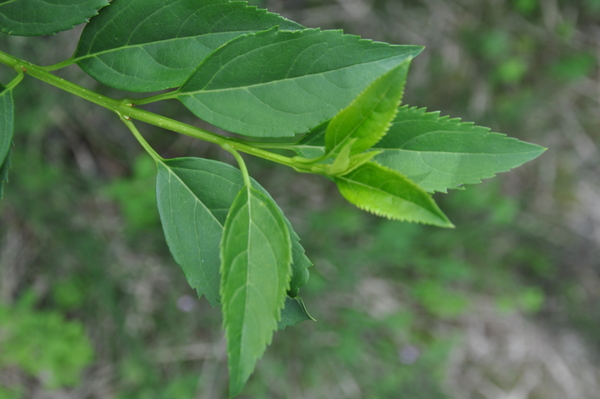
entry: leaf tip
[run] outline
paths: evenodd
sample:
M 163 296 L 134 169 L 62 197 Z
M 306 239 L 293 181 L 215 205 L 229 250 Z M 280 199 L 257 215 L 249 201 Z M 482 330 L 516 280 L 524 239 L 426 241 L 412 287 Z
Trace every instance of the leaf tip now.
M 450 221 L 450 220 L 446 218 L 445 223 L 443 225 L 439 225 L 439 227 L 454 229 L 457 227 Z

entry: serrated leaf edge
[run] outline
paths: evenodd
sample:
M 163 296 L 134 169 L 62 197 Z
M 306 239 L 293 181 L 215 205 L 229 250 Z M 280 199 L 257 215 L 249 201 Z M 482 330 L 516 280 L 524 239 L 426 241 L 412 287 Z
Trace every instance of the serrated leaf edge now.
M 444 222 L 439 224 L 429 223 L 417 219 L 413 219 L 409 217 L 399 217 L 391 216 L 375 209 L 367 205 L 359 204 L 352 202 L 351 203 L 358 208 L 373 214 L 390 220 L 403 221 L 428 225 L 434 225 L 440 227 L 454 228 L 455 227 L 440 209 L 431 196 L 428 195 L 429 200 L 439 211 L 443 218 L 427 210 L 426 211 Z M 416 188 L 427 194 L 420 186 L 404 175 L 396 170 L 387 167 L 372 161 L 372 163 L 385 170 L 399 175 Z M 336 177 L 335 179 L 343 179 L 344 175 L 340 177 Z M 371 189 L 375 189 L 371 186 L 366 186 Z M 383 191 L 378 189 L 374 190 Z M 359 182 L 354 184 L 360 184 Z M 383 192 L 385 193 L 389 195 L 389 193 Z
M 407 63 L 407 74 L 408 72 L 408 67 L 414 57 L 410 57 L 395 67 L 391 69 L 375 79 L 356 96 L 346 107 L 341 110 L 330 120 L 328 122 L 324 135 L 325 147 L 325 151 L 330 153 L 332 155 L 341 153 L 341 152 L 347 143 L 343 143 L 350 139 L 350 135 L 346 136 L 342 141 L 338 143 L 331 149 L 327 149 L 327 133 L 329 132 L 330 122 L 334 120 L 339 115 L 345 112 L 355 105 L 365 93 L 392 71 L 400 68 Z M 401 101 L 404 95 L 406 80 L 402 83 L 402 88 L 399 99 L 388 124 L 384 128 L 379 134 L 378 140 L 375 141 L 373 145 L 376 145 L 387 133 L 391 127 L 399 111 Z M 385 98 L 380 98 L 379 103 L 383 102 Z M 358 137 L 353 137 L 355 141 L 359 139 Z M 367 115 L 363 120 L 363 123 L 368 117 Z M 341 145 L 342 149 L 339 149 Z
M 225 47 L 248 37 L 282 33 L 296 36 L 311 34 L 317 34 L 321 33 L 326 34 L 336 35 L 354 40 L 359 43 L 370 43 L 381 46 L 394 47 L 409 47 L 414 48 L 415 54 L 410 54 L 411 60 L 422 51 L 423 47 L 414 45 L 393 45 L 388 43 L 365 39 L 358 35 L 346 34 L 341 29 L 329 30 L 323 30 L 319 28 L 308 28 L 294 31 L 288 30 L 280 30 L 277 25 L 272 28 L 256 32 L 252 32 L 236 37 L 215 50 L 203 60 L 183 84 L 174 92 L 179 96 L 190 96 L 202 92 L 210 92 L 211 90 L 200 89 L 181 93 L 185 86 L 206 62 L 219 51 Z M 254 85 L 244 85 L 248 88 L 263 85 L 265 83 L 259 83 Z M 238 87 L 233 88 L 219 89 L 218 91 L 237 89 Z M 277 82 L 295 79 L 295 78 L 280 79 Z M 331 70 L 327 72 L 348 68 L 346 67 Z M 306 74 L 301 77 L 311 76 L 314 74 Z M 420 48 L 421 51 L 415 51 Z
M 79 50 L 79 44 L 75 52 L 72 59 L 75 63 L 76 62 L 110 53 L 122 51 L 132 48 L 142 47 L 146 45 L 151 45 L 170 42 L 181 39 L 194 38 L 200 36 L 210 35 L 213 32 L 208 32 L 201 35 L 193 35 L 167 39 L 150 42 L 146 42 L 133 45 L 125 46 L 94 53 L 89 53 L 75 58 L 75 56 Z M 234 11 L 237 12 L 244 10 L 253 9 L 265 15 L 271 15 L 296 24 L 301 28 L 297 30 L 303 30 L 304 27 L 296 22 L 286 18 L 280 14 L 268 11 L 269 10 L 249 5 L 244 1 L 232 1 L 228 3 L 219 3 L 222 4 L 234 4 L 245 5 L 245 7 Z M 233 41 L 238 39 L 243 36 L 251 35 L 259 32 L 263 32 L 264 30 L 254 32 L 249 32 L 241 35 L 225 43 L 208 54 L 206 58 L 198 65 L 200 65 L 216 51 L 220 48 Z M 281 31 L 292 31 L 285 29 L 281 29 Z M 268 29 L 267 30 L 279 27 L 275 26 Z M 192 75 L 197 71 L 195 69 Z
M 35 34 L 14 34 L 15 30 L 9 30 L 6 28 L 0 28 L 0 32 L 10 35 L 26 37 L 42 36 L 49 35 L 54 35 L 58 33 L 68 31 L 73 29 L 77 26 L 85 23 L 86 25 L 93 18 L 99 14 L 100 10 L 112 4 L 108 1 L 106 1 L 106 4 L 94 10 L 94 13 L 88 16 L 84 17 L 82 21 L 69 27 L 63 29 L 48 31 L 47 33 Z
M 264 204 L 271 207 L 271 212 L 279 216 L 283 224 L 286 240 L 289 245 L 289 253 L 287 265 L 289 270 L 285 289 L 283 292 L 283 298 L 282 302 L 277 310 L 277 316 L 272 326 L 270 326 L 270 335 L 259 351 L 263 353 L 272 342 L 273 333 L 278 330 L 278 323 L 281 318 L 281 312 L 285 305 L 286 292 L 290 289 L 292 254 L 292 242 L 288 226 L 283 215 L 273 199 L 251 186 L 244 186 L 237 195 L 230 209 L 230 213 L 242 190 L 247 191 L 248 202 L 250 202 L 251 193 L 254 191 L 269 201 Z M 231 374 L 230 376 L 230 397 L 234 396 L 240 393 L 252 372 L 252 370 L 244 381 L 233 381 Z M 223 279 L 225 275 L 223 259 L 224 259 L 224 243 L 227 236 L 224 231 L 221 243 L 221 281 L 220 292 L 221 298 L 225 297 L 223 290 L 224 288 Z M 223 311 L 223 329 L 227 332 L 227 325 L 228 315 Z M 262 356 L 262 354 L 247 360 L 253 361 L 252 369 L 254 370 L 257 362 Z M 225 225 L 227 227 L 229 219 L 229 213 Z M 225 310 L 226 304 L 222 303 L 223 310 Z M 229 352 L 229 340 L 228 342 L 228 354 Z M 241 386 L 236 384 L 241 383 Z M 243 374 L 241 377 L 244 378 Z
M 449 123 L 457 127 L 459 132 L 464 133 L 469 132 L 486 135 L 493 135 L 498 136 L 510 141 L 530 144 L 537 146 L 540 150 L 534 151 L 521 152 L 517 154 L 539 153 L 529 160 L 534 159 L 548 149 L 546 148 L 511 137 L 504 133 L 494 132 L 488 127 L 482 126 L 470 121 L 464 121 L 460 118 L 456 117 L 452 118 L 448 115 L 440 117 L 441 111 L 435 111 L 427 112 L 427 107 L 421 107 L 405 105 L 398 108 L 397 115 L 401 110 L 406 110 L 416 114 L 427 119 L 408 119 L 400 122 L 420 121 L 424 120 L 445 123 Z M 448 189 L 457 189 L 464 185 L 480 184 L 485 179 L 494 178 L 497 174 L 507 172 L 522 165 L 529 161 L 525 161 L 512 167 L 499 169 L 494 173 L 487 175 L 488 174 L 469 180 L 465 180 L 454 187 L 448 187 L 442 190 L 427 190 L 423 188 L 427 193 L 448 193 Z M 384 148 L 374 145 L 371 150 L 379 150 L 383 153 L 396 151 L 419 152 L 419 151 L 408 150 L 400 148 Z M 495 154 L 481 153 L 478 155 L 486 155 L 491 156 L 496 155 L 501 156 L 507 154 Z M 475 155 L 478 153 L 464 153 L 454 152 L 453 154 Z M 427 153 L 440 152 L 438 151 L 422 151 Z M 418 183 L 413 183 L 420 186 Z M 393 121 L 390 128 L 394 123 Z

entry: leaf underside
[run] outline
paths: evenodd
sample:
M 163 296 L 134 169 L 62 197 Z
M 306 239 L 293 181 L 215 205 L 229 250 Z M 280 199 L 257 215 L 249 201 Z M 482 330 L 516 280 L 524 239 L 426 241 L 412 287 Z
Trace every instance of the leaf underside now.
M 278 323 L 278 329 L 281 330 L 299 323 L 303 321 L 314 320 L 307 311 L 303 302 L 301 298 L 293 298 L 287 297 L 285 301 L 285 306 L 281 313 L 281 319 Z
M 222 271 L 221 293 L 223 310 L 223 324 L 227 339 L 228 363 L 230 375 L 230 395 L 234 396 L 241 392 L 245 383 L 254 369 L 256 361 L 260 358 L 271 341 L 273 332 L 277 329 L 290 280 L 291 244 L 287 226 L 280 212 L 272 200 L 259 191 L 251 187 L 244 187 L 236 197 L 226 220 L 221 247 Z
M 334 178 L 342 195 L 351 203 L 374 214 L 396 220 L 430 224 L 442 227 L 453 227 L 452 223 L 445 216 L 430 196 L 418 186 L 396 171 L 384 167 L 370 161 L 344 176 Z
M 9 172 L 11 168 L 11 159 L 12 151 L 9 151 L 4 161 L 0 166 L 0 199 L 3 199 L 4 195 L 4 184 L 9 182 Z
M 325 136 L 326 151 L 331 154 L 339 153 L 344 146 L 351 140 L 355 140 L 351 145 L 350 155 L 357 154 L 368 149 L 378 142 L 386 133 L 397 111 L 402 97 L 410 60 L 406 60 L 401 64 L 387 72 L 372 83 L 344 109 L 335 116 L 328 125 Z
M 287 293 L 291 297 L 298 295 L 300 288 L 307 284 L 309 277 L 309 273 L 308 268 L 312 266 L 312 263 L 306 255 L 304 249 L 300 243 L 300 238 L 294 230 L 288 219 L 284 217 L 290 236 L 292 243 L 292 273 L 290 283 L 290 288 Z
M 227 211 L 234 198 L 238 184 L 232 182 L 238 178 L 229 168 L 222 167 L 217 163 L 186 159 L 176 159 L 158 163 L 157 188 L 157 202 L 164 233 L 171 252 L 175 260 L 181 267 L 191 287 L 196 289 L 199 296 L 205 295 L 208 301 L 214 306 L 219 303 L 220 266 L 219 247 Z
M 10 159 L 14 130 L 14 104 L 11 90 L 4 90 L 4 86 L 0 85 L 0 112 L 0 199 L 3 198 L 3 187 L 4 183 L 8 182 L 8 174 L 10 167 Z
M 158 163 L 157 190 L 157 203 L 165 237 L 175 261 L 180 265 L 191 287 L 197 290 L 199 296 L 205 295 L 207 299 L 214 306 L 220 302 L 219 290 L 220 280 L 220 253 L 219 247 L 227 214 L 237 194 L 244 184 L 241 172 L 232 166 L 221 162 L 199 158 L 177 158 Z M 299 238 L 288 221 L 284 217 L 292 242 L 294 276 L 308 274 L 306 268 L 312 265 L 305 255 Z M 267 195 L 266 191 L 254 180 L 253 187 Z
M 301 25 L 264 10 L 249 6 L 246 2 L 222 0 L 129 0 L 114 0 L 109 8 L 104 10 L 86 26 L 82 34 L 74 59 L 84 71 L 102 83 L 120 89 L 139 92 L 156 91 L 180 86 L 194 71 L 204 58 L 222 45 L 238 36 L 253 32 L 265 30 L 277 25 L 283 30 L 303 29 Z
M 418 54 L 423 49 L 418 46 L 397 46 L 365 40 L 337 31 L 323 31 L 312 29 L 297 31 L 271 30 L 237 38 L 218 49 L 205 60 L 179 90 L 177 98 L 198 117 L 223 129 L 248 136 L 265 137 L 287 137 L 306 132 L 332 117 L 345 107 L 374 80 L 389 70 Z
M 76 25 L 87 22 L 89 18 L 97 14 L 98 10 L 110 4 L 105 0 L 4 0 L 0 5 L 0 31 L 11 35 L 30 36 L 48 35 L 71 29 Z

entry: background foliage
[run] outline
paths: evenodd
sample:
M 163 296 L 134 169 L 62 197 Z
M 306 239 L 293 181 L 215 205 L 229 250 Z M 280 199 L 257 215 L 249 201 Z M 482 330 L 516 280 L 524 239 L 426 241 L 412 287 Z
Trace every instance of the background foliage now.
M 599 78 L 598 65 L 600 2 L 593 0 L 438 1 L 354 0 L 253 1 L 309 27 L 336 28 L 377 40 L 426 46 L 426 50 L 413 61 L 404 102 L 456 116 L 549 148 L 541 158 L 490 182 L 436 198 L 458 229 L 452 231 L 376 219 L 345 204 L 333 186 L 314 176 L 297 174 L 258 160 L 248 165 L 254 177 L 269 190 L 293 223 L 315 265 L 302 296 L 318 323 L 307 322 L 277 333 L 241 398 L 502 398 L 513 392 L 527 398 L 595 398 L 600 384 L 596 351 L 600 345 L 600 316 L 594 310 L 600 305 L 598 185 Z M 152 163 L 111 114 L 28 79 L 15 94 L 17 110 L 28 115 L 17 120 L 12 176 L 0 206 L 0 398 L 222 398 L 227 390 L 226 367 L 220 316 L 205 300 L 197 300 L 167 250 L 156 213 Z M 59 61 L 73 53 L 76 39 L 67 33 L 45 38 L 43 47 L 23 37 L 0 38 L 0 45 L 11 53 L 44 65 Z M 151 143 L 166 156 L 205 156 L 231 162 L 229 155 L 201 142 L 149 129 Z M 18 338 L 25 349 L 39 344 L 42 361 L 32 363 L 18 353 L 4 350 Z M 194 124 L 195 118 L 177 102 L 167 102 L 165 112 L 179 112 L 183 121 Z M 101 87 L 74 67 L 62 72 L 89 87 Z M 115 97 L 117 90 L 100 89 Z

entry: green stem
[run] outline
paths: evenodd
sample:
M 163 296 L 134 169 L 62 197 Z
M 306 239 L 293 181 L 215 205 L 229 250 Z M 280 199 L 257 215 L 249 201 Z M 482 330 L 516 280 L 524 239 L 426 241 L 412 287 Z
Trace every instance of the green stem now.
M 239 153 L 238 151 L 237 151 L 228 144 L 226 144 L 222 146 L 223 149 L 229 152 L 233 155 L 237 162 L 242 173 L 245 185 L 248 188 L 252 187 L 251 186 L 250 176 L 244 161 L 242 157 Z
M 136 105 L 142 105 L 167 99 L 171 99 L 175 98 L 176 94 L 176 90 L 171 92 L 163 93 L 157 95 L 139 99 L 136 99 L 135 102 Z
M 39 66 L 38 68 L 40 69 L 48 72 L 57 70 L 71 65 L 75 63 L 75 61 L 73 57 L 53 65 L 45 66 Z
M 165 161 L 147 142 L 143 137 L 139 131 L 135 126 L 133 122 L 122 115 L 119 115 L 121 120 L 130 130 L 135 137 L 142 146 L 148 153 L 156 162 L 160 162 Z
M 37 66 L 26 61 L 19 59 L 0 51 L 0 63 L 10 66 L 40 80 L 99 105 L 112 110 L 117 111 L 122 102 L 99 94 L 56 76 L 49 73 Z
M 129 99 L 119 100 L 107 97 L 82 87 L 52 74 L 33 64 L 0 51 L 0 63 L 10 66 L 42 81 L 89 101 L 115 112 L 126 119 L 131 118 L 178 133 L 203 140 L 218 145 L 222 147 L 227 144 L 237 151 L 241 151 L 258 157 L 289 166 L 300 172 L 315 173 L 318 168 L 303 165 L 292 158 L 273 153 L 235 139 L 227 138 L 199 128 L 138 108 Z
M 294 151 L 294 147 L 297 147 L 299 142 L 293 143 L 268 143 L 252 142 L 252 145 L 259 148 L 269 148 L 285 150 Z M 319 157 L 315 158 L 308 158 L 297 156 L 291 157 L 291 160 L 296 164 L 316 164 L 325 160 L 331 156 L 326 153 Z
M 270 142 L 265 143 L 261 142 L 253 142 L 252 144 L 260 148 L 271 148 L 289 150 L 293 150 L 293 147 L 297 146 L 298 142 L 288 143 L 268 143 Z
M 17 75 L 5 88 L 5 90 L 11 90 L 19 84 L 22 80 L 24 76 L 24 74 L 22 71 L 18 70 L 17 71 Z

